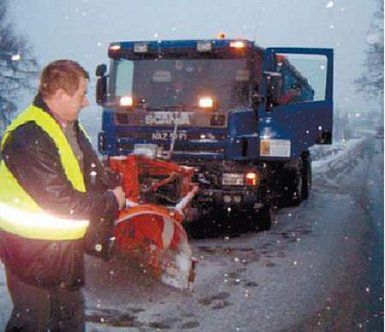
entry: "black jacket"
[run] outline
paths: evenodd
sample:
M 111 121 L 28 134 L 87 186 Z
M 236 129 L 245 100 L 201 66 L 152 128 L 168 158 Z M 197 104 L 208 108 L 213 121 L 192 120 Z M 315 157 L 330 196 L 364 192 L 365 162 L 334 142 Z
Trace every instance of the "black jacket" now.
M 76 123 L 75 128 L 79 145 L 83 153 L 83 170 L 86 192 L 84 193 L 75 190 L 65 174 L 59 158 L 58 150 L 53 141 L 40 127 L 33 122 L 27 122 L 9 134 L 2 151 L 2 160 L 19 183 L 44 211 L 63 217 L 91 220 L 84 239 L 59 241 L 27 239 L 1 230 L 0 237 L 0 255 L 5 265 L 24 282 L 50 289 L 60 288 L 74 290 L 84 285 L 84 250 L 102 256 L 107 253 L 109 239 L 112 233 L 113 220 L 118 212 L 118 204 L 113 193 L 107 190 L 117 185 L 113 177 L 108 174 L 101 164 L 89 141 Z M 39 95 L 35 99 L 34 104 L 50 114 L 50 110 Z M 100 244 L 98 250 L 94 250 L 96 244 Z

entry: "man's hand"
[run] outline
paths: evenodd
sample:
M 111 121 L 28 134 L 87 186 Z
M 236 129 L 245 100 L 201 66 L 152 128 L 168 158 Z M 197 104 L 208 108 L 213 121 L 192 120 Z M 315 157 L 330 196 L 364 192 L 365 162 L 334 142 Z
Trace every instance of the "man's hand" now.
M 121 186 L 118 186 L 111 190 L 114 194 L 119 206 L 119 209 L 121 209 L 126 206 L 125 205 L 126 201 L 125 194 Z

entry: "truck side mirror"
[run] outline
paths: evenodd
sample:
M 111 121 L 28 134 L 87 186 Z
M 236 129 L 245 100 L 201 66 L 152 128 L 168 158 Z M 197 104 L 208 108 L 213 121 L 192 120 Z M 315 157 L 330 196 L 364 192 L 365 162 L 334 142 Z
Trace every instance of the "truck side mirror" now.
M 99 64 L 96 69 L 96 72 L 95 73 L 97 77 L 100 77 L 105 76 L 107 70 L 107 66 L 104 64 Z
M 277 72 L 265 72 L 263 73 L 264 75 L 266 80 L 267 90 L 267 101 L 268 105 L 277 105 L 280 103 L 282 91 L 282 85 L 283 79 L 281 74 Z
M 104 64 L 99 64 L 96 69 L 96 76 L 98 77 L 97 81 L 96 90 L 96 101 L 98 105 L 102 105 L 106 102 L 107 98 L 107 76 L 105 76 L 107 70 L 107 66 Z

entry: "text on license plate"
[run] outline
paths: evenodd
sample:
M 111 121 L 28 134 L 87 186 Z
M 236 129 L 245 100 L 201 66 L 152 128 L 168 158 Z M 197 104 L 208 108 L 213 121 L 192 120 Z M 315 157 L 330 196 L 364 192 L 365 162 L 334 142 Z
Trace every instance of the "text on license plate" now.
M 183 131 L 179 131 L 175 133 L 173 132 L 166 132 L 162 131 L 164 132 L 156 132 L 152 133 L 152 140 L 171 140 L 175 138 L 177 140 L 186 140 L 187 138 L 187 132 Z

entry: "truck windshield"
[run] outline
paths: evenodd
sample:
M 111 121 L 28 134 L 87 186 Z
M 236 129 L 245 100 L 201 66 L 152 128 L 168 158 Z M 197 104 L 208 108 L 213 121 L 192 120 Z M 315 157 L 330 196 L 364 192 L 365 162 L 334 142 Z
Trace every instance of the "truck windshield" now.
M 110 96 L 115 99 L 125 96 L 130 96 L 137 100 L 142 101 L 147 106 L 161 109 L 165 107 L 176 107 L 180 106 L 188 108 L 199 106 L 199 99 L 203 97 L 211 97 L 221 110 L 248 105 L 249 97 L 249 91 L 250 73 L 248 69 L 246 59 L 169 59 L 131 60 L 121 59 L 113 61 L 112 66 L 110 85 Z

